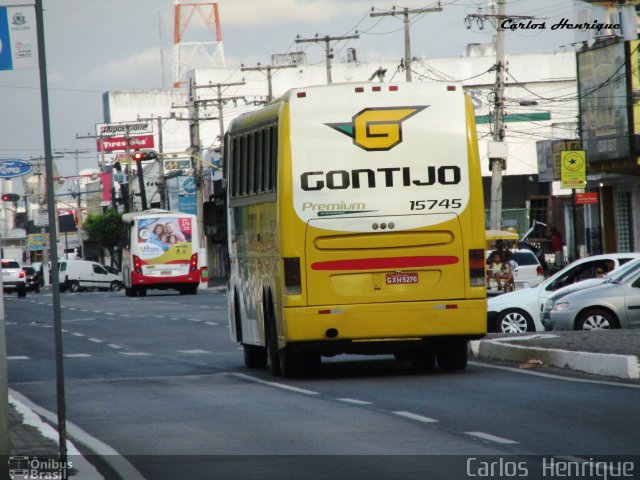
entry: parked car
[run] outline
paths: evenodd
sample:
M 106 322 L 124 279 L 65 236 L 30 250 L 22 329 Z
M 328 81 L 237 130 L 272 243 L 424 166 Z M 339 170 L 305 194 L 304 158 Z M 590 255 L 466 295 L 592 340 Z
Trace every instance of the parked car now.
M 9 292 L 15 291 L 19 297 L 25 297 L 27 292 L 26 283 L 26 274 L 18 261 L 11 259 L 2 259 L 1 262 L 2 274 L 3 290 Z
M 552 330 L 596 330 L 640 327 L 640 270 L 636 269 L 618 279 L 610 281 L 571 293 L 557 300 L 550 311 L 549 325 Z
M 122 282 L 120 277 L 109 272 L 101 265 L 94 262 L 83 260 L 64 260 L 59 263 L 58 272 L 61 292 L 68 290 L 75 292 L 91 288 L 107 290 L 118 291 L 122 288 Z
M 518 333 L 537 331 L 545 331 L 541 319 L 541 313 L 544 303 L 551 293 L 570 284 L 595 277 L 595 272 L 598 267 L 606 267 L 608 271 L 612 271 L 631 260 L 640 257 L 640 253 L 618 253 L 598 255 L 582 258 L 568 265 L 535 287 L 523 289 L 488 299 L 487 326 L 489 332 Z
M 26 287 L 28 291 L 39 293 L 42 285 L 42 278 L 40 272 L 32 266 L 26 266 L 22 268 L 24 269 L 26 276 Z
M 610 282 L 618 282 L 622 281 L 630 275 L 634 274 L 640 270 L 640 258 L 628 262 L 619 268 L 605 275 L 605 277 L 586 280 L 561 288 L 551 294 L 544 303 L 541 316 L 542 322 L 545 330 L 553 330 L 550 320 L 550 313 L 553 308 L 554 304 L 564 297 L 572 293 L 594 286 Z

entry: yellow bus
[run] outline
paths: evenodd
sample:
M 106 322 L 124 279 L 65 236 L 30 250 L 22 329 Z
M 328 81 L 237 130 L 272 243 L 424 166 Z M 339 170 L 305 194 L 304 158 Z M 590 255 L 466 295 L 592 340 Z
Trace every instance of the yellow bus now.
M 273 375 L 295 376 L 319 365 L 321 357 L 342 354 L 391 354 L 420 368 L 462 369 L 466 368 L 468 340 L 482 337 L 486 332 L 486 294 L 484 272 L 485 227 L 482 185 L 473 110 L 460 85 L 362 83 L 311 87 L 291 90 L 265 107 L 234 119 L 226 134 L 224 157 L 227 227 L 230 274 L 228 286 L 231 337 L 242 345 L 247 368 L 268 367 Z

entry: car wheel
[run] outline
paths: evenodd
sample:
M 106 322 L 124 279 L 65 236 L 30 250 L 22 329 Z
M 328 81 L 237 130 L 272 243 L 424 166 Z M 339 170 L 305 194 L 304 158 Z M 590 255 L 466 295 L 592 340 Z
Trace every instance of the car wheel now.
M 496 320 L 496 333 L 521 333 L 530 332 L 535 330 L 532 317 L 525 311 L 518 309 L 508 309 L 500 312 Z
M 116 281 L 113 281 L 110 286 L 110 290 L 114 292 L 116 292 L 120 291 L 121 287 L 121 286 L 120 282 Z
M 584 330 L 588 331 L 593 330 L 606 330 L 619 328 L 616 317 L 609 311 L 601 309 L 593 309 L 582 313 L 579 317 L 575 327 L 576 330 Z
M 17 292 L 17 296 L 21 298 L 22 298 L 26 297 L 27 291 L 26 292 L 26 287 L 22 287 L 24 288 L 18 288 Z
M 70 284 L 69 288 L 71 292 L 79 292 L 80 288 L 79 283 L 76 281 L 72 281 Z

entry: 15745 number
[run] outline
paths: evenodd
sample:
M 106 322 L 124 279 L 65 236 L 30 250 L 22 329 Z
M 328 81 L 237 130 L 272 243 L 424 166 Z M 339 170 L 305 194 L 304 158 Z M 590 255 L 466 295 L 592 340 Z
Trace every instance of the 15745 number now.
M 431 210 L 437 207 L 441 207 L 447 209 L 454 209 L 461 208 L 462 200 L 458 198 L 452 199 L 430 200 L 414 200 L 410 201 L 410 210 Z

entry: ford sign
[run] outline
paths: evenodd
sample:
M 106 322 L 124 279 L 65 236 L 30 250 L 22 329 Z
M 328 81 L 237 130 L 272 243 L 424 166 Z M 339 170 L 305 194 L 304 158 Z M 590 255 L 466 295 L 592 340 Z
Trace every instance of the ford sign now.
M 32 164 L 26 161 L 21 160 L 17 159 L 0 159 L 0 178 L 8 179 L 22 176 L 28 174 L 32 169 Z

